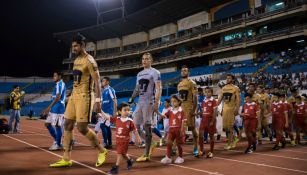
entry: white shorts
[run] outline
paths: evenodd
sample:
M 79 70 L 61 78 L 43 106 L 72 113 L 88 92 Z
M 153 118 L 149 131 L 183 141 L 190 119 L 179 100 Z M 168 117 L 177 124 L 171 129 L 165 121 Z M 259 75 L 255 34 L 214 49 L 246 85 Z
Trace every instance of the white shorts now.
M 196 118 L 195 122 L 195 126 L 198 130 L 199 129 L 201 121 L 201 118 L 199 116 L 198 118 Z
M 138 103 L 134 112 L 132 116 L 133 116 L 133 118 L 135 125 L 141 125 L 148 124 L 152 125 L 153 123 L 153 105 L 141 105 Z
M 52 126 L 63 126 L 64 124 L 64 119 L 65 121 L 64 116 L 64 114 L 61 114 L 49 113 L 47 118 L 45 122 L 47 123 L 51 123 Z
M 163 118 L 163 122 L 164 132 L 167 133 L 169 132 L 169 119 L 165 118 L 164 120 Z

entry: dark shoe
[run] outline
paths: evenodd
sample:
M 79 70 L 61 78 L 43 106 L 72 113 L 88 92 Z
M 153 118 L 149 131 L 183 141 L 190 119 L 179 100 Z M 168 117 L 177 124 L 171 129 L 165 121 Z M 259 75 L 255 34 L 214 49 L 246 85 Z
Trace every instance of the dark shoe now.
M 127 159 L 127 169 L 130 170 L 132 168 L 134 161 L 133 159 L 129 159 L 128 161 Z
M 119 172 L 118 168 L 119 170 L 118 166 L 113 166 L 111 170 L 108 172 L 111 174 L 118 174 L 118 170 Z

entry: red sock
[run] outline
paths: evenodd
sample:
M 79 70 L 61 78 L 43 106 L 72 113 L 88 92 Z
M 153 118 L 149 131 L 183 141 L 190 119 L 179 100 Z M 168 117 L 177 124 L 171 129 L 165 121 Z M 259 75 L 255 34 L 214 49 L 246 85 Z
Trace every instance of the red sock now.
M 177 143 L 177 145 L 179 157 L 182 157 L 183 155 L 183 150 L 181 146 L 182 145 Z

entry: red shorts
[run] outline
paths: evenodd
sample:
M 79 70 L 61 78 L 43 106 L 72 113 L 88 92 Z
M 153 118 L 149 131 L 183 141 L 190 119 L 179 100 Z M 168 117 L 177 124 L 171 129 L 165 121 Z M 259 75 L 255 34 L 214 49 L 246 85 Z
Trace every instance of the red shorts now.
M 116 148 L 117 154 L 127 154 L 129 143 L 130 142 L 124 141 L 119 141 L 117 140 L 116 144 Z
M 212 134 L 216 133 L 217 129 L 216 128 L 216 120 L 214 121 L 212 126 L 210 126 L 210 123 L 213 119 L 213 117 L 203 117 L 201 120 L 201 121 L 200 125 L 199 130 L 205 130 L 203 131 L 210 133 L 208 134 Z
M 306 127 L 307 124 L 305 122 L 306 118 L 304 117 L 296 117 L 295 123 L 296 121 L 296 127 L 300 128 L 301 129 L 305 129 L 307 126 Z
M 257 130 L 257 126 L 258 122 L 257 118 L 245 118 L 244 120 L 244 124 L 245 132 L 256 132 Z
M 279 118 L 273 117 L 272 123 L 274 131 L 275 130 L 283 130 L 284 126 L 284 120 L 282 118 L 278 117 Z
M 186 136 L 182 133 L 181 135 L 182 130 L 181 132 L 181 128 L 179 127 L 170 127 L 169 129 L 168 138 L 168 142 L 174 142 L 175 139 L 176 141 L 176 143 L 180 144 L 184 143 L 184 139 L 185 137 L 183 136 Z

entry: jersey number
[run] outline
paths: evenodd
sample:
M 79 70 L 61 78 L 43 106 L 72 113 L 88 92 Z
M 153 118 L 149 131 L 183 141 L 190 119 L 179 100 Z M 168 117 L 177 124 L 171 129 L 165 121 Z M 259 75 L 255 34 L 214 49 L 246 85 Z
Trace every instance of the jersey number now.
M 75 83 L 79 84 L 81 80 L 82 72 L 78 70 L 73 70 L 73 74 L 74 82 Z
M 187 101 L 188 96 L 189 92 L 186 90 L 180 90 L 179 93 L 180 98 L 184 101 Z
M 149 84 L 149 80 L 147 79 L 141 79 L 139 80 L 140 90 L 142 92 L 147 92 L 147 89 Z
M 231 99 L 233 94 L 231 93 L 223 93 L 223 97 L 226 102 L 230 102 Z
M 122 134 L 123 128 L 119 127 L 117 130 L 117 134 L 120 135 Z

